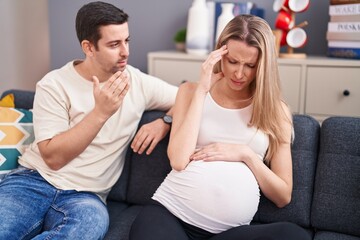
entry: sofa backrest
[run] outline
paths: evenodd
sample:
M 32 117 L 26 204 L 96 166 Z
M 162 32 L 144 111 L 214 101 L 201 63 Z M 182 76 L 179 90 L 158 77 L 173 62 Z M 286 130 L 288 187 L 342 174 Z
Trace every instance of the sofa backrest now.
M 317 230 L 329 230 L 352 235 L 360 237 L 360 118 L 344 117 L 332 117 L 325 120 L 322 124 L 320 145 L 318 162 L 312 208 L 311 223 Z
M 131 148 L 128 149 L 125 164 L 122 175 L 111 191 L 108 198 L 110 200 L 121 201 L 125 201 L 131 204 L 144 204 L 151 199 L 151 197 L 171 169 L 167 155 L 168 135 L 163 140 L 159 142 L 157 146 L 150 155 L 133 153 Z M 138 127 L 140 127 L 144 124 L 152 121 L 163 116 L 165 112 L 159 111 L 146 111 L 143 115 Z
M 315 175 L 317 160 L 320 130 L 320 124 L 313 118 L 306 115 L 294 115 L 293 117 L 295 137 L 291 148 L 293 165 L 293 186 L 292 199 L 289 205 L 283 208 L 279 208 L 268 199 L 262 195 L 260 201 L 258 211 L 254 217 L 254 221 L 264 223 L 283 221 L 290 221 L 305 227 L 310 227 L 310 217 Z
M 9 94 L 14 94 L 14 99 L 15 107 L 29 110 L 27 109 L 32 109 L 33 107 L 34 98 L 35 92 L 26 90 L 9 89 L 11 90 L 4 91 L 1 95 L 0 99 L 5 96 Z
M 167 156 L 167 147 L 169 139 L 169 133 L 163 140 L 159 142 L 157 146 L 150 155 L 133 153 L 130 165 L 127 194 L 127 202 L 134 204 L 144 204 L 148 202 L 151 198 L 156 189 L 157 189 L 167 175 L 171 170 L 170 162 Z M 152 111 L 144 113 L 144 114 L 140 124 L 141 125 L 152 121 L 163 116 L 164 112 L 158 111 Z

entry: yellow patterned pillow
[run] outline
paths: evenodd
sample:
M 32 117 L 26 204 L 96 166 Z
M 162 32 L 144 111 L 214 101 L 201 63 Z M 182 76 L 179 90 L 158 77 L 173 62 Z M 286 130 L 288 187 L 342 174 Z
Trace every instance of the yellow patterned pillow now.
M 15 107 L 14 99 L 14 95 L 13 94 L 9 94 L 5 96 L 0 100 L 0 107 Z
M 25 148 L 29 144 L 34 141 L 34 137 L 32 117 L 32 112 L 28 110 L 4 107 L 0 107 L 0 174 L 6 173 L 18 166 L 18 158 L 23 152 Z

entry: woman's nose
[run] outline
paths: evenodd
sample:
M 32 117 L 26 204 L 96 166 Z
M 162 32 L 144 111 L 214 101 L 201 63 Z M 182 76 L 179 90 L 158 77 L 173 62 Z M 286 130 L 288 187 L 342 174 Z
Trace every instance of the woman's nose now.
M 243 66 L 239 66 L 236 70 L 235 75 L 237 79 L 241 79 L 243 76 L 244 70 Z

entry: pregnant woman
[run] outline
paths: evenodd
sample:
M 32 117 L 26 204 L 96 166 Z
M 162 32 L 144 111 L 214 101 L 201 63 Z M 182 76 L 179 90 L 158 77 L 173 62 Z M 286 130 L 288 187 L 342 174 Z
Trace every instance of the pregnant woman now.
M 152 202 L 143 209 L 133 224 L 130 235 L 131 240 L 154 239 L 158 240 L 189 239 L 232 239 L 236 240 L 263 239 L 308 239 L 307 233 L 301 228 L 291 223 L 277 223 L 257 225 L 249 225 L 258 208 L 260 191 L 280 208 L 290 203 L 292 190 L 292 160 L 291 156 L 292 122 L 291 113 L 281 96 L 274 37 L 268 23 L 256 16 L 242 15 L 230 21 L 219 37 L 215 50 L 211 52 L 202 66 L 200 78 L 197 83 L 185 83 L 180 86 L 174 107 L 173 122 L 168 149 L 168 153 L 172 170 L 154 194 Z

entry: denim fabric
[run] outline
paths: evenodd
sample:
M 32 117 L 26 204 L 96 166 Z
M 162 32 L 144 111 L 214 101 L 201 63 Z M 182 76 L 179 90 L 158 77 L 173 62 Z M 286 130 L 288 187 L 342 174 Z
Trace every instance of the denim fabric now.
M 44 180 L 37 171 L 24 168 L 19 168 L 8 174 L 0 183 L 0 239 L 63 239 L 102 239 L 107 231 L 109 223 L 109 217 L 106 207 L 99 197 L 92 193 L 84 192 L 78 192 L 74 190 L 61 190 L 57 189 Z

